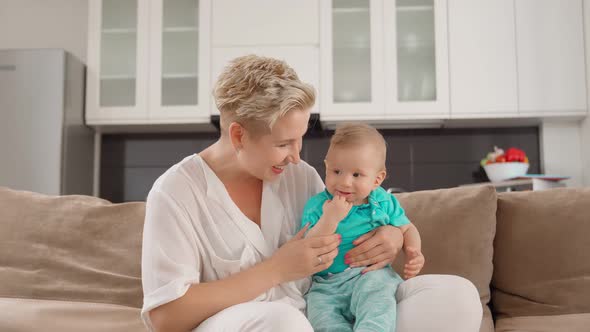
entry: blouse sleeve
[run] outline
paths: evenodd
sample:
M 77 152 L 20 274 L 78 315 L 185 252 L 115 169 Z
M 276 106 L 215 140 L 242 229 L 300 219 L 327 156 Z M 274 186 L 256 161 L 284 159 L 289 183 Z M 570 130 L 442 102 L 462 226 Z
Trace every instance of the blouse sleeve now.
M 309 166 L 307 171 L 308 183 L 308 190 L 309 190 L 306 204 L 305 204 L 299 229 L 303 228 L 307 224 L 309 224 L 310 228 L 314 226 L 322 215 L 323 200 L 316 196 L 326 188 L 321 178 L 316 170 L 311 166 Z
M 316 169 L 310 166 L 309 167 L 307 174 L 308 172 L 308 187 L 310 190 L 308 198 L 310 198 L 315 195 L 323 191 L 325 187 L 325 186 L 320 176 L 316 170 Z
M 197 237 L 184 210 L 165 192 L 153 191 L 148 196 L 146 206 L 146 212 L 143 235 L 142 258 L 142 278 L 144 297 L 144 301 L 141 315 L 144 322 L 150 330 L 153 330 L 148 313 L 152 309 L 181 297 L 185 294 L 191 284 L 199 283 L 202 266 L 202 262 L 196 241 Z

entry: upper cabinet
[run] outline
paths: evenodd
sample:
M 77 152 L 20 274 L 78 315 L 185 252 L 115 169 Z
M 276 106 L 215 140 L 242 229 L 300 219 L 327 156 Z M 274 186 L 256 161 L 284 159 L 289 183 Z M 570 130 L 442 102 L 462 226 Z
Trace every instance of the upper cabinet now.
M 212 43 L 214 47 L 241 46 L 245 47 L 254 46 L 276 46 L 313 45 L 318 46 L 318 27 L 319 23 L 318 12 L 319 1 L 315 0 L 224 0 L 214 0 L 212 4 L 213 27 L 212 32 Z
M 320 39 L 321 77 L 322 85 L 320 89 L 322 96 L 320 110 L 322 120 L 382 118 L 385 114 L 384 99 L 383 24 L 383 1 L 371 1 L 367 0 L 357 1 L 328 0 L 320 2 Z
M 208 84 L 210 67 L 209 54 L 209 41 L 210 11 L 209 4 L 202 0 L 151 0 L 150 31 L 150 46 L 152 50 L 150 58 L 150 118 L 161 120 L 184 119 L 188 121 L 197 120 L 209 121 L 210 115 L 208 102 L 210 93 Z
M 211 75 L 210 85 L 212 90 L 221 72 L 230 61 L 240 56 L 253 54 L 281 59 L 287 62 L 297 73 L 301 80 L 312 85 L 317 90 L 320 84 L 319 45 L 318 29 L 319 21 L 319 2 L 315 0 L 301 0 L 297 1 L 287 0 L 216 0 L 212 2 Z M 320 90 L 316 95 L 316 103 L 310 111 L 318 114 L 319 102 L 323 96 Z M 219 114 L 212 97 L 211 106 L 212 114 Z
M 585 116 L 587 112 L 586 97 L 585 60 L 582 0 L 449 0 L 449 34 L 451 109 L 452 118 L 531 117 L 566 116 Z
M 91 124 L 103 121 L 116 120 L 138 121 L 147 118 L 148 56 L 149 48 L 148 43 L 148 9 L 148 3 L 137 0 L 94 0 L 89 2 L 89 39 L 87 60 L 88 64 L 87 75 L 86 122 Z
M 449 0 L 449 33 L 451 116 L 455 118 L 466 117 L 509 117 L 518 115 L 518 94 L 517 81 L 514 0 Z
M 385 0 L 384 4 L 385 26 L 385 77 L 386 113 L 395 119 L 420 118 L 430 118 L 443 119 L 449 117 L 448 47 L 447 8 L 447 0 L 401 0 L 391 1 Z
M 89 31 L 86 120 L 89 125 L 170 123 L 196 123 L 209 122 L 209 72 L 210 0 L 90 0 L 89 5 Z
M 317 88 L 317 104 L 311 111 L 321 113 L 320 117 L 325 123 L 352 120 L 363 120 L 378 124 L 424 125 L 442 123 L 444 119 L 585 116 L 587 112 L 583 15 L 583 0 L 303 0 L 294 2 L 289 0 L 90 0 L 86 120 L 91 125 L 145 124 L 164 123 L 181 124 L 210 123 L 211 114 L 218 114 L 211 93 L 215 80 L 229 61 L 241 55 L 254 54 L 284 59 L 296 70 L 302 80 Z
M 448 97 L 448 63 L 446 1 L 423 0 L 417 1 L 401 0 L 393 1 L 371 0 L 359 1 L 343 0 L 321 1 L 320 34 L 322 97 L 321 118 L 327 120 L 364 119 L 368 120 L 397 119 L 446 118 L 449 112 Z
M 585 61 L 583 17 L 583 0 L 515 0 L 517 61 L 518 71 L 519 110 L 522 115 L 565 115 L 586 114 L 587 107 L 586 96 Z

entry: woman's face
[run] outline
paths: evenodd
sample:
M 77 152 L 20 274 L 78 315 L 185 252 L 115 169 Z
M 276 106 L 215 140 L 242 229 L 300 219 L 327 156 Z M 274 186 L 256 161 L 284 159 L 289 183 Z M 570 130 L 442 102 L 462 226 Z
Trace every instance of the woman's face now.
M 265 181 L 273 181 L 282 173 L 289 163 L 299 163 L 302 144 L 302 138 L 308 128 L 308 123 L 310 116 L 309 110 L 304 111 L 298 110 L 293 110 L 277 120 L 270 133 L 260 136 L 248 134 L 247 129 L 243 139 L 243 147 L 238 154 L 238 159 L 242 167 L 255 177 Z

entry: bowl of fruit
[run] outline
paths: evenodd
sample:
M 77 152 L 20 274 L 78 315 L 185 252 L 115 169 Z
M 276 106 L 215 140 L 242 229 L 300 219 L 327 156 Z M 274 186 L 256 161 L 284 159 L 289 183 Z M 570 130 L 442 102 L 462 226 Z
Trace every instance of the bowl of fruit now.
M 499 182 L 515 178 L 526 175 L 529 168 L 529 161 L 524 151 L 516 148 L 509 148 L 506 152 L 498 147 L 494 147 L 494 151 L 487 154 L 486 158 L 481 160 L 481 165 L 484 169 L 488 177 L 491 182 Z

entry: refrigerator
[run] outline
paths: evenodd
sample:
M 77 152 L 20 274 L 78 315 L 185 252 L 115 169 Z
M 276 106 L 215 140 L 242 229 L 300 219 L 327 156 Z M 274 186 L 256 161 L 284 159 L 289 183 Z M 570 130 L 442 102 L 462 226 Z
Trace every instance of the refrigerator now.
M 85 69 L 83 63 L 63 50 L 57 49 L 28 49 L 26 50 L 0 50 L 0 186 L 52 195 L 82 194 L 91 195 L 93 186 L 94 134 L 93 130 L 84 124 L 84 95 Z

